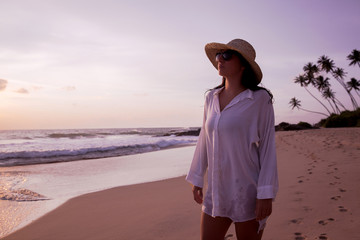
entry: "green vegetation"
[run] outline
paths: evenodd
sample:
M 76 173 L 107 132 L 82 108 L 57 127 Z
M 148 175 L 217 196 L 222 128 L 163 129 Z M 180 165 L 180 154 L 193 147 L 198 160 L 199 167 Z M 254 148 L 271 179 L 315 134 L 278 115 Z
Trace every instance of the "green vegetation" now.
M 304 130 L 309 129 L 317 129 L 321 127 L 326 128 L 352 127 L 360 127 L 360 108 L 356 109 L 358 110 L 352 111 L 344 111 L 339 114 L 333 114 L 331 115 L 327 118 L 323 119 L 316 124 L 312 125 L 306 122 L 300 122 L 297 124 L 292 124 L 285 122 L 280 123 L 280 124 L 275 126 L 275 130 L 278 131 Z
M 344 111 L 339 114 L 333 114 L 326 119 L 321 120 L 319 123 L 320 126 L 327 128 L 347 127 L 360 127 L 360 108 L 356 109 L 358 110 L 352 111 Z
M 319 128 L 314 126 L 306 122 L 300 122 L 297 124 L 292 124 L 285 122 L 281 122 L 279 125 L 275 126 L 275 131 L 286 131 L 299 130 L 314 129 Z

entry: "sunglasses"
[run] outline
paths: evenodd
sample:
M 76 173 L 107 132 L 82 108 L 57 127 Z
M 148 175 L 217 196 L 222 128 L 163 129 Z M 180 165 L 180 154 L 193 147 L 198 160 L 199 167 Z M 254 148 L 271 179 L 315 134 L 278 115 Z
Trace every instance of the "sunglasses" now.
M 217 61 L 221 60 L 220 59 L 221 56 L 223 60 L 227 61 L 231 60 L 233 55 L 234 55 L 234 51 L 228 50 L 229 51 L 221 52 L 217 53 L 215 56 L 215 60 Z

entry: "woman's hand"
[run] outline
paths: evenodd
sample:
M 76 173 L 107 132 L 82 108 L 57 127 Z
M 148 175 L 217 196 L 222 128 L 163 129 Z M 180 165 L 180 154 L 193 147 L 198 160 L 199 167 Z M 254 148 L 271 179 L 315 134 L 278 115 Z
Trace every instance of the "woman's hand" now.
M 256 202 L 256 208 L 255 212 L 256 216 L 256 220 L 259 221 L 266 218 L 267 217 L 272 213 L 272 199 L 257 199 Z
M 202 204 L 203 200 L 203 193 L 202 188 L 195 186 L 193 186 L 192 190 L 194 199 L 198 204 Z

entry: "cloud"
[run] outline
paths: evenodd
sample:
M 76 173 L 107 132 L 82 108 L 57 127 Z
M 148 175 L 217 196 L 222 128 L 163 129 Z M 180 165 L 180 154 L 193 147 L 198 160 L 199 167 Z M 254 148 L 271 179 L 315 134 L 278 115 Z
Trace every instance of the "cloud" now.
M 28 90 L 24 88 L 21 88 L 15 91 L 17 93 L 23 94 L 27 94 L 30 92 Z
M 76 87 L 74 86 L 68 86 L 61 88 L 66 91 L 75 91 L 76 89 Z
M 3 79 L 0 79 L 0 91 L 2 91 L 6 89 L 8 81 Z

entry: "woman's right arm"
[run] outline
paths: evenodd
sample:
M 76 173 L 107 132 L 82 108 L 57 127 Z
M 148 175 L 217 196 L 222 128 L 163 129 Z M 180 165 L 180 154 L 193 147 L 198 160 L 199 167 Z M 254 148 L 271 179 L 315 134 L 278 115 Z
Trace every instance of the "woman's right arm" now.
M 206 137 L 206 133 L 205 126 L 207 109 L 209 94 L 209 92 L 206 97 L 204 108 L 204 113 L 203 122 L 199 136 L 196 146 L 192 162 L 186 180 L 193 185 L 194 199 L 195 199 L 195 191 L 197 193 L 196 199 L 200 200 L 200 198 L 202 202 L 202 190 L 204 183 L 204 176 L 208 166 L 207 160 Z

